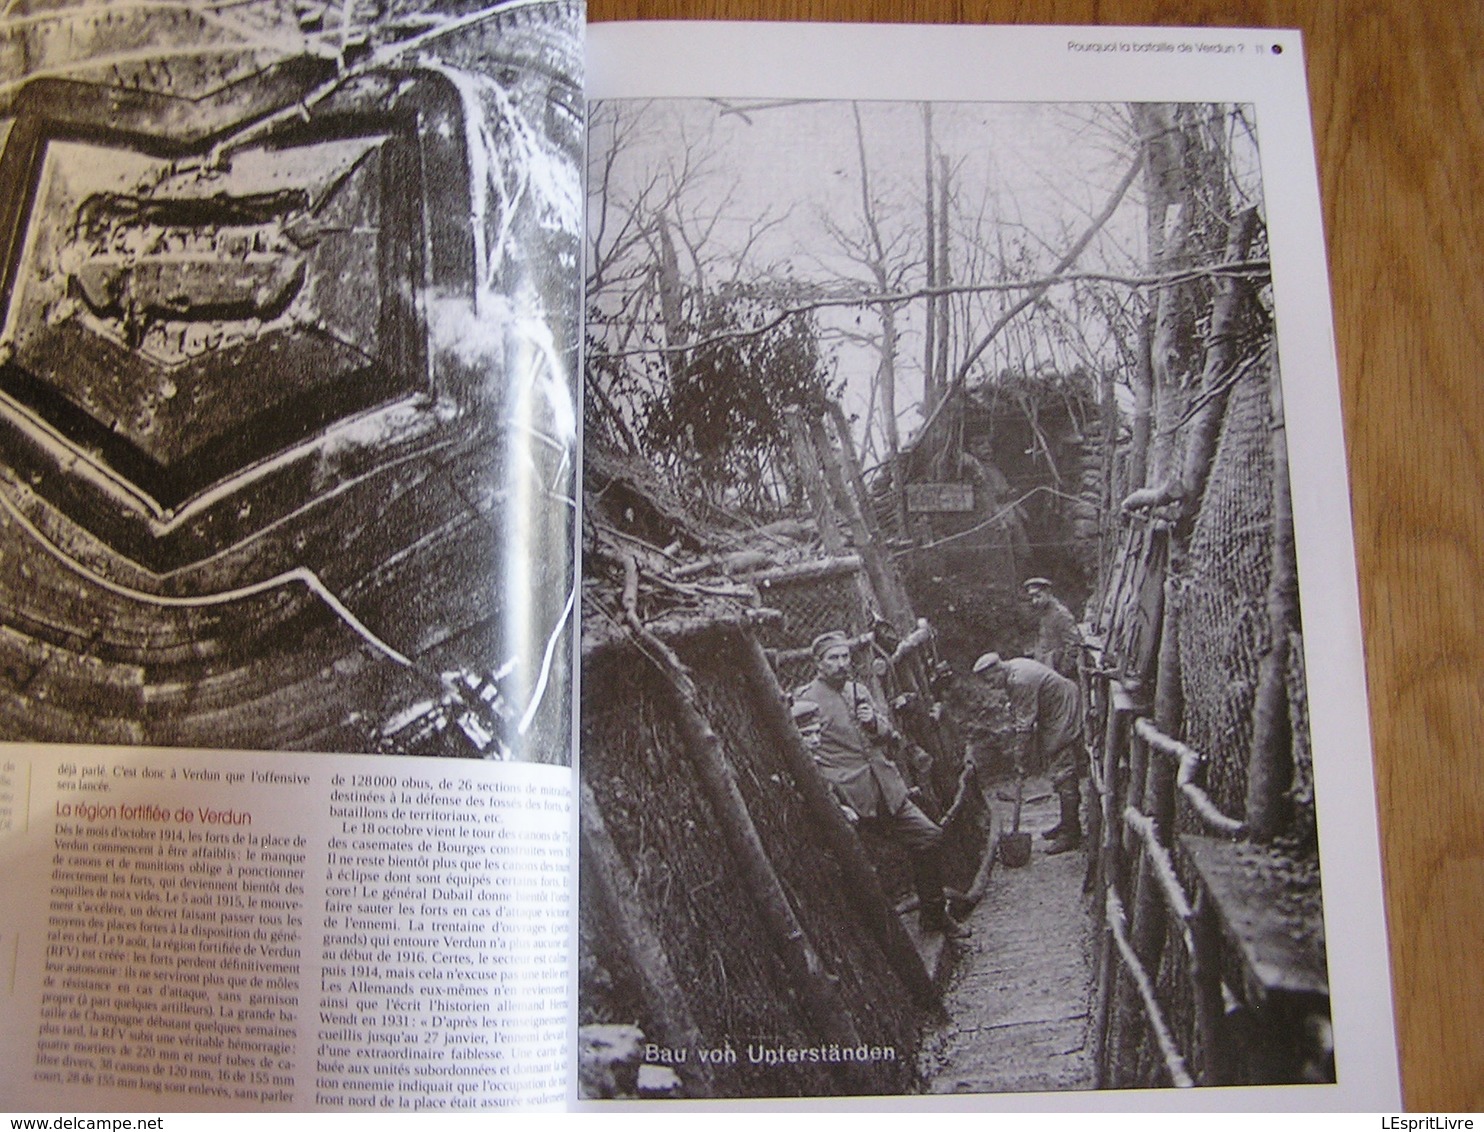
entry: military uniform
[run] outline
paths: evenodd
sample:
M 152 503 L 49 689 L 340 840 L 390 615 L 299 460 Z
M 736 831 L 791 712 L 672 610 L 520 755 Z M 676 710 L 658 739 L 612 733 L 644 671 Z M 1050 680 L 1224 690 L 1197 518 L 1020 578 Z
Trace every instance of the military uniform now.
M 869 702 L 878 728 L 884 728 L 886 717 L 863 684 L 848 679 L 838 691 L 819 677 L 799 692 L 799 699 L 818 705 L 820 721 L 818 743 L 813 752 L 818 767 L 838 797 L 864 820 L 874 822 L 910 854 L 925 930 L 944 930 L 946 918 L 939 849 L 944 833 L 910 798 L 908 787 L 900 772 L 880 748 L 881 734 L 871 733 L 857 720 L 857 707 Z
M 1048 592 L 1044 597 L 1045 604 L 1040 613 L 1036 642 L 1031 651 L 1032 658 L 1067 678 L 1076 680 L 1079 657 L 1083 642 L 1081 632 L 1074 617 L 1068 608 Z
M 974 672 L 990 682 L 1003 681 L 1017 742 L 1016 761 L 1023 769 L 1028 762 L 1035 769 L 1048 773 L 1059 800 L 1061 816 L 1058 825 L 1044 835 L 1054 840 L 1047 853 L 1062 853 L 1081 846 L 1082 838 L 1079 810 L 1084 757 L 1081 698 L 1078 685 L 1041 662 L 1030 658 L 1001 659 L 996 653 L 986 653 L 975 662 Z
M 1079 777 L 1082 733 L 1080 693 L 1077 685 L 1042 662 L 1029 658 L 1013 658 L 1002 662 L 1007 678 L 1006 686 L 1013 726 L 1017 735 L 1027 737 L 1034 753 L 1036 766 L 1045 768 L 1055 787 Z

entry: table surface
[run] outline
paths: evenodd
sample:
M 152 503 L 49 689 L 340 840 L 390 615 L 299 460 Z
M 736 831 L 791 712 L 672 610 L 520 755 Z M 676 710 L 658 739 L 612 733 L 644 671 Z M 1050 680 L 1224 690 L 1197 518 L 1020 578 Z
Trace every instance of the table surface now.
M 1484 728 L 1484 512 L 1479 485 L 1484 467 L 1484 203 L 1484 4 L 1433 5 L 1403 0 L 905 0 L 589 0 L 590 19 L 767 19 L 905 22 L 1149 24 L 1298 27 L 1304 34 L 1329 252 L 1361 587 L 1399 1042 L 1406 1104 L 1413 1111 L 1484 1111 L 1484 764 L 1479 747 Z

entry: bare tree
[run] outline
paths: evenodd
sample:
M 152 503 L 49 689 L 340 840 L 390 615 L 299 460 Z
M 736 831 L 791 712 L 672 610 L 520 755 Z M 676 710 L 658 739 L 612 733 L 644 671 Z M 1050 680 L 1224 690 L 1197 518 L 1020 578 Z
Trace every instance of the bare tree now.
M 716 119 L 678 113 L 662 104 L 609 103 L 596 106 L 592 120 L 588 274 L 588 425 L 590 437 L 649 460 L 714 506 L 737 504 L 752 512 L 776 508 L 787 490 L 766 454 L 784 447 L 781 407 L 819 390 L 817 342 L 803 313 L 773 319 L 767 281 L 780 274 L 769 265 L 754 263 L 758 243 L 789 211 L 767 205 L 750 214 L 737 205 L 735 183 L 728 180 L 713 135 Z

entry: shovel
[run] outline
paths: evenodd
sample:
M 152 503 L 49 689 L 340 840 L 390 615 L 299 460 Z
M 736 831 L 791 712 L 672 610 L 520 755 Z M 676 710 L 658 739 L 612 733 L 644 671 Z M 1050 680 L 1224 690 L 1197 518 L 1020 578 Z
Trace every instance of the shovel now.
M 1001 835 L 997 849 L 999 859 L 1006 867 L 1017 868 L 1028 865 L 1031 855 L 1031 834 L 1020 831 L 1021 810 L 1023 802 L 1024 780 L 1023 776 L 1017 780 L 1014 812 L 1011 831 Z

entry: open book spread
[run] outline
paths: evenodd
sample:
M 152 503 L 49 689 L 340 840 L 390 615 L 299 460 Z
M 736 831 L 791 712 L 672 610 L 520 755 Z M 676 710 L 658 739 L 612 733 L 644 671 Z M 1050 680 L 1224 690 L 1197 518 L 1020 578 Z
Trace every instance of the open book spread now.
M 11 4 L 0 19 L 0 889 L 0 1108 L 16 1111 L 444 1111 L 709 1099 L 922 1096 L 924 1105 L 1196 1108 L 1385 1109 L 1399 1105 L 1337 383 L 1300 39 L 1290 31 L 679 24 L 584 26 L 581 5 L 563 0 L 106 4 Z

